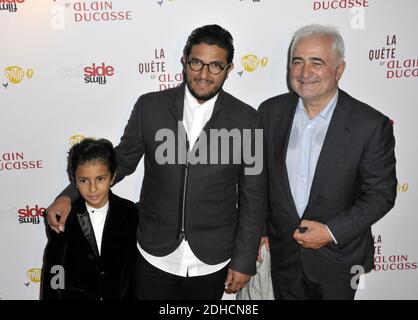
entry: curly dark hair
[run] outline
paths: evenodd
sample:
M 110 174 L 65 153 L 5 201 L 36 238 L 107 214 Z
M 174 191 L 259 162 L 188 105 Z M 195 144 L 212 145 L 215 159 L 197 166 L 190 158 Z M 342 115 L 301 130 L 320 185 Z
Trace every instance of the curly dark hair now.
M 115 152 L 112 144 L 109 140 L 105 139 L 101 139 L 85 138 L 80 142 L 72 146 L 68 152 L 67 165 L 67 171 L 69 178 L 71 182 L 75 182 L 75 172 L 78 166 L 84 164 L 88 162 L 93 162 L 97 161 L 103 164 L 108 166 L 110 172 L 112 177 L 113 177 L 116 171 L 117 164 Z

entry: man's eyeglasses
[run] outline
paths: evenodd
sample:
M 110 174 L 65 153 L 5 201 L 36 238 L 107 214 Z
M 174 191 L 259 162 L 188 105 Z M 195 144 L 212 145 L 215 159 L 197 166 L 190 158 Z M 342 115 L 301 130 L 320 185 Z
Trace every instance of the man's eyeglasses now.
M 231 64 L 227 64 L 224 66 L 217 62 L 212 62 L 208 64 L 198 59 L 194 58 L 192 58 L 187 62 L 190 67 L 193 71 L 201 71 L 205 65 L 206 66 L 207 66 L 210 73 L 214 75 L 217 75 L 230 65 Z

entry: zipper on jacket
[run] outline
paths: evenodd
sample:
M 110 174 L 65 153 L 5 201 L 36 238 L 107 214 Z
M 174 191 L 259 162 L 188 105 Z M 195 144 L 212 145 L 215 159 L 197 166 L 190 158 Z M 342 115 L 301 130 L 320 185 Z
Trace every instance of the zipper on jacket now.
M 179 239 L 182 240 L 187 240 L 185 230 L 185 218 L 186 200 L 187 184 L 188 172 L 189 164 L 188 159 L 186 163 L 184 178 L 183 191 L 182 211 L 181 222 L 181 230 L 179 235 Z

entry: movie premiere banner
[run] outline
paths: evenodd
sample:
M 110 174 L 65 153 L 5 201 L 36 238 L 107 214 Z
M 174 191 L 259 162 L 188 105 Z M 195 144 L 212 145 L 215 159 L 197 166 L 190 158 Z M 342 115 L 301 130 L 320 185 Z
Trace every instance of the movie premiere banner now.
M 418 1 L 412 0 L 116 0 L 109 1 L 72 0 L 0 0 L 0 236 L 0 299 L 38 299 L 43 253 L 46 241 L 43 211 L 68 183 L 66 172 L 66 153 L 71 145 L 86 137 L 105 137 L 117 144 L 137 98 L 144 93 L 163 90 L 177 86 L 183 81 L 181 59 L 183 47 L 190 32 L 197 27 L 207 24 L 220 24 L 232 33 L 236 50 L 234 59 L 235 67 L 225 83 L 225 90 L 256 108 L 265 99 L 288 91 L 287 76 L 288 51 L 293 32 L 304 24 L 317 23 L 337 26 L 345 40 L 347 66 L 340 83 L 341 88 L 389 116 L 393 123 L 396 140 L 397 174 L 399 180 L 397 201 L 394 209 L 373 226 L 376 269 L 361 278 L 356 299 L 418 299 L 418 240 L 416 207 L 418 198 L 417 143 L 418 60 L 417 21 Z M 138 202 L 143 173 L 142 161 L 135 173 L 114 187 L 114 192 Z M 224 299 L 234 299 L 235 295 L 225 295 Z

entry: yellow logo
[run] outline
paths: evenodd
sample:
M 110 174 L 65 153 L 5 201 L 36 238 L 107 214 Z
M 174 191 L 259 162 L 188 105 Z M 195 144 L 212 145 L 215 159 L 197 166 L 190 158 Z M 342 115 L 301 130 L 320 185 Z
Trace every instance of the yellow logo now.
M 80 135 L 74 135 L 69 138 L 69 142 L 72 147 L 74 145 L 81 142 L 85 137 L 85 136 L 78 134 Z
M 260 59 L 255 55 L 250 54 L 245 56 L 241 59 L 241 63 L 244 69 L 249 72 L 252 72 L 258 68 L 259 66 L 264 67 L 266 66 L 268 62 L 268 58 L 266 57 L 264 57 Z
M 41 280 L 41 269 L 37 268 L 31 268 L 33 269 L 29 269 L 26 274 L 27 274 L 27 276 L 31 281 L 35 283 L 39 283 Z
M 21 67 L 17 66 L 8 66 L 4 71 L 6 77 L 11 83 L 15 84 L 19 84 L 25 77 L 25 75 L 27 79 L 31 79 L 33 77 L 33 73 L 34 73 L 33 69 L 29 69 L 25 72 Z
M 399 184 L 398 182 L 397 188 L 397 192 L 407 192 L 409 188 L 409 184 L 407 183 Z

